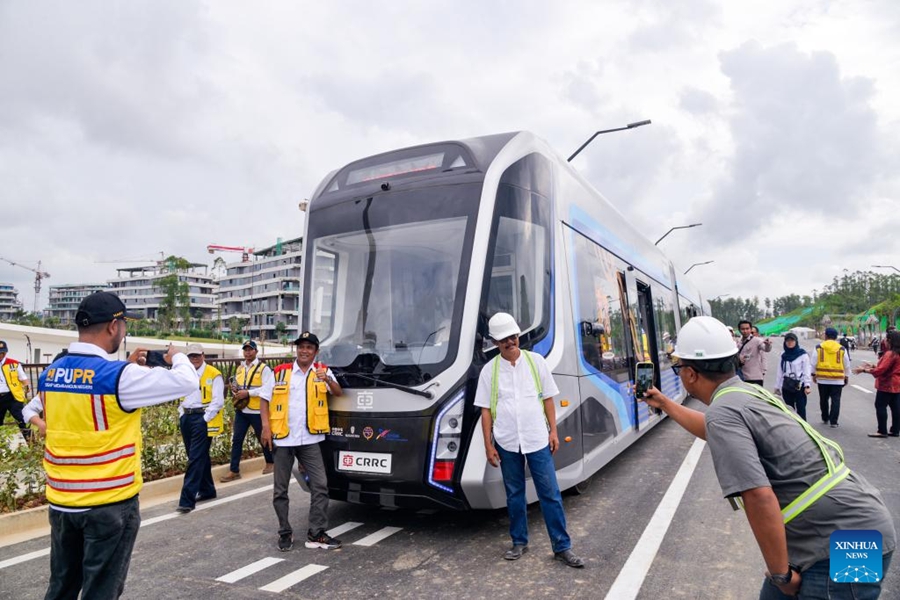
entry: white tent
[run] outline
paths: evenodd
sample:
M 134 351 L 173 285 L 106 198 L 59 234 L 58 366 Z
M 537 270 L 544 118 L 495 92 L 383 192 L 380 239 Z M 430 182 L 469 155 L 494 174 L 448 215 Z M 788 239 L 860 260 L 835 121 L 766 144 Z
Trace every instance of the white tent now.
M 796 335 L 797 335 L 798 339 L 816 339 L 816 330 L 811 328 L 805 327 L 795 327 L 788 330 Z

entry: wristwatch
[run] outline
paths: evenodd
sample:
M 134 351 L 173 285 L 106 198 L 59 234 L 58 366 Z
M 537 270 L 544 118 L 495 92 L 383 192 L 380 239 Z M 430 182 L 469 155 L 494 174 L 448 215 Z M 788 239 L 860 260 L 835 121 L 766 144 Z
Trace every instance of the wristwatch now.
M 793 576 L 792 573 L 796 570 L 799 574 L 799 569 L 794 565 L 789 563 L 789 567 L 787 572 L 783 574 L 771 574 L 766 577 L 775 585 L 778 586 L 788 585 L 791 581 Z

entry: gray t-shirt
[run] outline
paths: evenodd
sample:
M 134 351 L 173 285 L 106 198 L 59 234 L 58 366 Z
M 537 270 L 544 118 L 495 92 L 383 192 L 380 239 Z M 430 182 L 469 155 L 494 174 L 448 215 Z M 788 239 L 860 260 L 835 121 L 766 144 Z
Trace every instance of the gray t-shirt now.
M 744 393 L 727 393 L 713 401 L 705 415 L 707 439 L 720 485 L 725 497 L 739 496 L 741 492 L 760 487 L 772 487 L 782 509 L 827 473 L 826 463 L 818 447 L 803 427 L 790 416 L 766 401 Z M 829 537 L 834 530 L 859 529 L 879 530 L 883 536 L 883 552 L 893 551 L 897 543 L 893 520 L 878 490 L 858 474 L 852 473 L 785 526 L 790 561 L 803 569 L 829 556 Z M 716 391 L 730 386 L 748 389 L 748 385 L 735 377 L 720 385 Z M 839 459 L 834 451 L 829 449 L 837 465 Z

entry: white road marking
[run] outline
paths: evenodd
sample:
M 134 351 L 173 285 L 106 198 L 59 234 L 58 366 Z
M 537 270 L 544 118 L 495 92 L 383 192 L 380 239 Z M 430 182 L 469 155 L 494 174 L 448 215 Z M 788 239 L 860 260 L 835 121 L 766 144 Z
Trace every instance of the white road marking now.
M 267 557 L 250 564 L 216 579 L 218 581 L 228 583 L 234 583 L 244 578 L 254 574 L 270 566 L 285 561 L 281 558 Z
M 386 527 L 353 543 L 357 545 L 369 547 L 402 530 L 402 528 L 394 527 Z
M 281 592 L 298 583 L 318 573 L 327 569 L 329 567 L 320 565 L 311 564 L 303 567 L 265 586 L 258 588 L 263 591 L 276 592 Z
M 637 598 L 645 578 L 652 564 L 684 494 L 685 490 L 696 467 L 706 442 L 700 439 L 696 439 L 638 542 L 607 594 L 606 600 L 632 600 Z
M 853 384 L 851 384 L 852 387 L 863 392 L 868 394 L 872 394 L 873 392 L 872 391 L 857 385 Z
M 47 549 L 40 550 L 2 561 L 0 561 L 0 569 L 1 569 L 44 556 L 50 555 L 50 548 L 45 548 Z
M 247 491 L 220 499 L 208 502 L 197 506 L 194 511 L 204 510 L 273 489 L 273 485 L 268 485 L 262 487 Z M 5 560 L 0 562 L 0 569 L 24 562 L 50 554 L 50 549 L 47 548 L 42 550 Z M 179 513 L 173 512 L 142 521 L 141 527 L 147 526 L 172 519 L 183 515 Z
M 352 530 L 357 528 L 363 525 L 363 523 L 355 522 L 348 522 L 325 532 L 331 537 L 335 537 Z

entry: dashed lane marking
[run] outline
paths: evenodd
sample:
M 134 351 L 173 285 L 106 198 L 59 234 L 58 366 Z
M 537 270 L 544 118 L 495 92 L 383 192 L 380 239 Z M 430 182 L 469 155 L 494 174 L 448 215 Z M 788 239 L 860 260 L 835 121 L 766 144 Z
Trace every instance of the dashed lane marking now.
M 857 385 L 853 384 L 851 384 L 852 387 L 863 392 L 868 394 L 872 394 L 873 392 L 872 391 Z
M 266 558 L 259 560 L 216 579 L 216 581 L 227 583 L 234 583 L 240 580 L 256 573 L 270 566 L 285 561 L 281 558 L 266 557 Z
M 684 494 L 685 490 L 698 463 L 701 454 L 706 444 L 704 440 L 696 439 L 687 454 L 673 480 L 636 545 L 606 596 L 606 600 L 631 600 L 636 599 Z
M 336 537 L 342 534 L 350 531 L 359 527 L 363 525 L 363 523 L 355 522 L 351 521 L 343 524 L 330 530 L 325 533 L 331 537 Z
M 44 556 L 50 555 L 50 547 L 45 549 L 33 552 L 9 559 L 0 561 L 0 569 L 1 569 Z
M 265 586 L 259 588 L 260 590 L 265 591 L 278 593 L 283 591 L 300 582 L 314 575 L 327 569 L 327 566 L 313 564 L 309 564 Z
M 272 484 L 223 498 L 201 504 L 196 507 L 194 512 L 211 508 L 273 489 Z M 50 547 L 42 550 L 33 552 L 9 559 L 0 562 L 0 569 L 45 556 L 50 555 Z M 147 519 L 142 521 L 140 528 L 176 518 L 189 516 L 174 512 Z
M 364 546 L 369 547 L 402 530 L 402 528 L 388 526 L 355 542 L 354 545 Z

